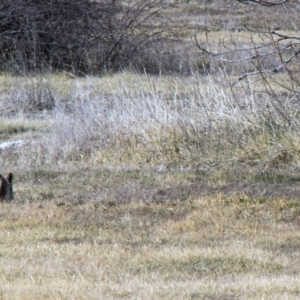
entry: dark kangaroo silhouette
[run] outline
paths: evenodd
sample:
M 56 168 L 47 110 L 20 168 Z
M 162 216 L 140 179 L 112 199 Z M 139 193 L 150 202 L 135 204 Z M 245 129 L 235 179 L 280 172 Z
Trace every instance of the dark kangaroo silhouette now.
M 6 178 L 0 174 L 0 201 L 11 200 L 13 199 L 13 189 L 12 185 L 13 175 L 12 173 L 9 173 Z

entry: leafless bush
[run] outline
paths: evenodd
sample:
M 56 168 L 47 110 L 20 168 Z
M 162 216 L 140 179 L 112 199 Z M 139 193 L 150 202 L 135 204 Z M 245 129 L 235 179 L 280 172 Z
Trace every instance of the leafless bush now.
M 99 72 L 104 70 L 113 71 L 119 70 L 129 65 L 137 55 L 163 38 L 162 34 L 166 29 L 160 22 L 160 12 L 171 4 L 166 0 L 147 0 L 128 2 L 109 0 L 94 1 L 86 0 L 52 0 L 48 1 L 30 0 L 23 0 L 17 1 L 3 0 L 0 4 L 0 47 L 1 69 L 21 72 L 51 70 L 68 70 L 80 75 L 92 72 Z
M 132 63 L 131 65 L 135 71 L 145 71 L 149 74 L 157 74 L 161 73 L 166 74 L 170 73 L 177 74 L 191 74 L 191 71 L 197 67 L 197 63 L 198 53 L 195 53 L 188 41 L 177 40 L 161 41 L 157 41 L 155 45 L 141 52 Z
M 290 22 L 290 28 L 294 28 L 292 33 L 274 29 L 269 24 L 265 24 L 265 28 L 261 29 L 254 28 L 246 24 L 245 27 L 249 34 L 249 40 L 248 45 L 240 45 L 233 37 L 230 45 L 223 43 L 223 50 L 219 49 L 216 51 L 201 46 L 195 35 L 195 43 L 202 52 L 208 55 L 213 59 L 222 62 L 228 70 L 235 70 L 236 78 L 228 81 L 231 91 L 238 94 L 234 88 L 239 86 L 244 80 L 243 88 L 251 82 L 261 81 L 265 93 L 269 95 L 274 100 L 270 103 L 278 113 L 278 118 L 289 126 L 295 127 L 295 124 L 299 125 L 295 120 L 295 116 L 291 111 L 286 109 L 285 100 L 278 91 L 275 86 L 279 87 L 279 90 L 286 89 L 290 95 L 290 99 L 300 98 L 300 82 L 297 73 L 300 68 L 300 62 L 299 58 L 300 50 L 300 35 L 299 37 L 300 27 L 299 19 L 300 13 L 299 6 L 295 5 L 294 1 L 287 0 L 275 1 L 268 0 L 264 1 L 260 0 L 237 0 L 244 4 L 253 4 L 265 6 L 266 12 L 281 14 L 286 14 Z M 273 75 L 284 74 L 285 77 L 278 79 Z M 259 37 L 260 42 L 255 42 L 255 37 Z M 283 23 L 283 27 L 288 25 Z

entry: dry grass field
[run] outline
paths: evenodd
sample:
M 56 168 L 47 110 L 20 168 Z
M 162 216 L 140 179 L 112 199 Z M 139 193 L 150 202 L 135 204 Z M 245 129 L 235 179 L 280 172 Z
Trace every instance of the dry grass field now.
M 232 195 L 219 192 L 211 195 L 204 195 L 198 185 L 193 197 L 189 196 L 196 187 L 194 178 L 187 174 L 171 173 L 162 174 L 136 171 L 85 170 L 70 172 L 23 173 L 16 186 L 17 194 L 15 202 L 1 204 L 0 283 L 1 299 L 195 299 L 298 299 L 300 291 L 299 275 L 300 223 L 300 207 L 298 199 L 271 198 L 253 198 L 241 193 Z M 20 192 L 27 193 L 22 198 Z
M 239 29 L 246 19 L 259 28 L 265 19 L 279 30 L 282 24 L 279 12 L 275 10 L 267 17 L 262 8 L 235 4 L 231 1 L 178 1 L 179 7 L 167 12 L 179 39 L 184 40 L 189 62 L 200 68 L 191 68 L 190 73 L 150 75 L 127 71 L 112 75 L 76 77 L 69 73 L 47 74 L 25 78 L 4 74 L 0 75 L 0 149 L 1 175 L 13 171 L 15 199 L 9 203 L 0 201 L 0 299 L 266 299 L 300 299 L 300 137 L 298 129 L 300 125 L 298 98 L 282 88 L 290 84 L 285 73 L 280 73 L 274 79 L 282 85 L 274 88 L 276 97 L 260 82 L 241 83 L 234 91 L 227 86 L 225 81 L 233 79 L 240 69 L 225 72 L 221 63 L 208 61 L 190 40 L 196 32 L 200 42 L 206 43 L 205 27 L 213 41 L 224 37 L 229 44 L 235 32 L 242 45 L 248 43 L 249 33 Z M 7 141 L 20 141 L 20 145 L 2 149 L 1 143 Z M 286 26 L 284 30 L 291 32 L 292 27 Z M 206 67 L 214 72 L 207 73 Z

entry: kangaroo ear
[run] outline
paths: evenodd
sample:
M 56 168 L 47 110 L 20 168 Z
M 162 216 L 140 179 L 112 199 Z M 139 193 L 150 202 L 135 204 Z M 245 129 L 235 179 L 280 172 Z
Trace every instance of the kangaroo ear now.
M 0 199 L 4 199 L 5 198 L 5 194 L 7 182 L 7 181 L 0 173 Z
M 10 172 L 7 176 L 7 179 L 9 183 L 12 183 L 13 178 L 13 174 L 11 173 Z

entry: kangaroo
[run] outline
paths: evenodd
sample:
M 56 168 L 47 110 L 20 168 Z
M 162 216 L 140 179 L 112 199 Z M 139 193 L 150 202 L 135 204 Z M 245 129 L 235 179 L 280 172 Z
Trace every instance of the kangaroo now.
M 6 178 L 0 174 L 0 201 L 11 200 L 13 199 L 13 190 L 12 186 L 13 174 L 11 173 L 9 173 Z

